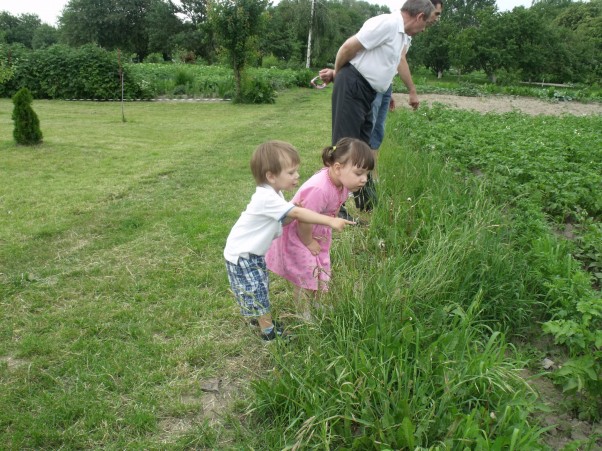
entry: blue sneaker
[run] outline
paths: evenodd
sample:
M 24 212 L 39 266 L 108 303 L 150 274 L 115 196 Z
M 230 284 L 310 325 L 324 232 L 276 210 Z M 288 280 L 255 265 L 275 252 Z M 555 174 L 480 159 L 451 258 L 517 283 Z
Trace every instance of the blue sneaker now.
M 260 337 L 265 341 L 271 341 L 277 339 L 289 338 L 289 335 L 278 323 L 274 322 L 274 326 L 272 330 L 268 333 L 267 334 L 262 332 L 260 333 Z

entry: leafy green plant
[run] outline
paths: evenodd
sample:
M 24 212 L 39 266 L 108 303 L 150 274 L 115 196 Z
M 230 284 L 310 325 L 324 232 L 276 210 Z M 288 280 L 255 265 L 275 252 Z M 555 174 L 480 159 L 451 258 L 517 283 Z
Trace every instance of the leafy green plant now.
M 580 405 L 579 409 L 588 420 L 599 421 L 602 409 L 602 297 L 588 297 L 576 303 L 575 310 L 560 310 L 556 315 L 558 319 L 546 322 L 543 326 L 544 331 L 553 335 L 556 343 L 566 346 L 571 352 L 571 358 L 563 364 L 552 376 L 562 385 L 565 392 L 573 393 L 578 392 L 584 394 L 588 399 Z
M 544 331 L 552 335 L 558 345 L 566 346 L 571 358 L 555 376 L 567 391 L 578 391 L 589 400 L 583 407 L 584 411 L 597 411 L 600 395 L 601 339 L 600 300 L 593 289 L 591 276 L 581 268 L 589 268 L 595 275 L 599 239 L 593 226 L 585 241 L 578 236 L 573 244 L 549 232 L 553 226 L 544 222 L 544 214 L 558 223 L 593 224 L 602 211 L 597 187 L 602 181 L 602 153 L 594 149 L 602 148 L 591 144 L 600 140 L 585 124 L 591 124 L 595 128 L 601 126 L 599 117 L 576 118 L 567 116 L 560 119 L 549 117 L 532 118 L 515 113 L 493 117 L 464 112 L 452 112 L 438 105 L 430 109 L 423 109 L 421 114 L 403 114 L 403 127 L 409 137 L 408 142 L 417 149 L 447 158 L 450 163 L 466 174 L 470 171 L 482 173 L 491 185 L 489 193 L 501 203 L 507 203 L 518 233 L 508 237 L 523 257 L 524 273 L 517 278 L 526 291 L 519 291 L 518 299 L 531 299 L 535 302 L 526 309 L 525 314 L 532 308 L 542 316 L 534 316 L 544 321 Z M 424 223 L 437 223 L 432 218 Z M 417 207 L 413 216 L 421 212 Z M 402 127 L 393 122 L 393 127 Z M 551 166 L 557 170 L 549 172 Z
M 313 79 L 315 75 L 314 72 L 309 69 L 304 69 L 306 70 L 298 70 L 296 73 L 296 85 L 300 87 L 309 87 L 312 79 Z
M 254 77 L 252 78 L 245 76 L 242 83 L 242 97 L 240 100 L 241 103 L 254 104 L 267 104 L 274 103 L 276 98 L 276 92 L 269 80 L 265 77 Z
M 164 61 L 163 55 L 160 53 L 151 53 L 144 58 L 144 62 L 147 63 L 163 63 Z
M 463 96 L 473 97 L 477 97 L 481 95 L 479 90 L 475 85 L 468 83 L 463 83 L 456 91 L 457 94 Z
M 186 68 L 181 66 L 177 68 L 174 79 L 174 84 L 177 86 L 181 86 L 192 85 L 194 81 L 194 77 L 192 73 Z
M 583 265 L 585 270 L 592 274 L 595 280 L 594 284 L 598 289 L 602 288 L 602 223 L 591 222 L 585 224 L 583 233 L 578 236 L 576 246 L 575 256 Z
M 108 52 L 95 45 L 87 45 L 77 48 L 73 48 L 61 45 L 55 45 L 46 49 L 42 49 L 26 53 L 14 67 L 14 77 L 6 84 L 7 92 L 15 92 L 19 86 L 27 87 L 35 98 L 68 99 L 117 99 L 121 98 L 118 57 L 116 52 Z M 149 98 L 149 92 L 145 90 L 143 85 L 136 82 L 131 78 L 127 63 L 124 67 L 124 94 L 126 99 L 139 98 Z

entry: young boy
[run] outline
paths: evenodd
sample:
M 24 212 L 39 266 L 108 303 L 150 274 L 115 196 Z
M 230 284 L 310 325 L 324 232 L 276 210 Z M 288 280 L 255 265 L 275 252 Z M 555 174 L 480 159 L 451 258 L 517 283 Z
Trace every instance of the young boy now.
M 257 322 L 261 330 L 261 339 L 272 340 L 282 335 L 283 331 L 280 327 L 275 327 L 270 311 L 268 274 L 265 261 L 265 255 L 273 240 L 282 234 L 282 226 L 296 219 L 305 223 L 325 225 L 340 232 L 348 224 L 355 224 L 343 219 L 322 215 L 310 210 L 299 207 L 285 200 L 282 191 L 291 190 L 298 185 L 299 177 L 298 171 L 300 160 L 298 153 L 291 144 L 280 141 L 268 141 L 257 148 L 253 154 L 250 165 L 257 187 L 247 207 L 233 227 L 228 237 L 224 251 L 228 276 L 231 288 L 240 307 L 243 317 L 251 319 L 251 323 Z

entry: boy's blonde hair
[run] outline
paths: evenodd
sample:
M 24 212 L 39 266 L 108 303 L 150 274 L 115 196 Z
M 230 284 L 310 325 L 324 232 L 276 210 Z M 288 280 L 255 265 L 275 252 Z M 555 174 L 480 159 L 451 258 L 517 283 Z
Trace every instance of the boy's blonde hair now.
M 251 170 L 257 185 L 268 184 L 267 173 L 270 172 L 276 176 L 280 174 L 283 169 L 301 164 L 300 163 L 300 158 L 297 150 L 289 143 L 276 140 L 271 140 L 259 145 L 253 153 L 250 163 Z

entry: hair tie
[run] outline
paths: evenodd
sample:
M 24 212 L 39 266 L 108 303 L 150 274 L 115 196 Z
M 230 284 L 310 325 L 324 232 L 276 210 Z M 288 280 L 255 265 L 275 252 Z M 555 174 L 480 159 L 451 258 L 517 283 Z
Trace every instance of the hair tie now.
M 333 153 L 336 149 L 336 145 L 334 146 L 332 146 L 332 151 Z

